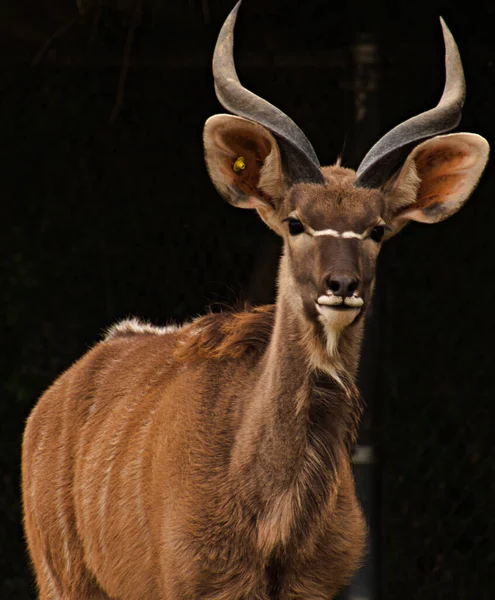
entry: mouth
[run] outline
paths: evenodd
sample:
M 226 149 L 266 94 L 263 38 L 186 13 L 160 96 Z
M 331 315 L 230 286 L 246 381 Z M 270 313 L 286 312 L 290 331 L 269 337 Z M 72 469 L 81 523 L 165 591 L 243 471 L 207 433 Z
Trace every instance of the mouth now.
M 357 318 L 360 313 L 364 303 L 363 299 L 356 295 L 345 297 L 337 296 L 332 293 L 328 293 L 317 298 L 315 304 L 318 314 L 318 319 L 325 329 L 327 336 L 330 332 L 334 335 L 353 323 Z
M 316 301 L 316 306 L 319 313 L 322 314 L 327 311 L 340 311 L 359 312 L 363 306 L 364 302 L 362 298 L 355 295 L 345 298 L 331 294 L 320 296 Z

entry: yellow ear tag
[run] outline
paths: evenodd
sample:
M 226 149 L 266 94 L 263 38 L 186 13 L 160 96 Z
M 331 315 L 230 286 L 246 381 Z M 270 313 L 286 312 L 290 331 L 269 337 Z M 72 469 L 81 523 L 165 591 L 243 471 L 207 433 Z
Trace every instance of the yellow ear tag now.
M 244 157 L 240 156 L 235 160 L 235 161 L 232 168 L 233 168 L 234 172 L 238 173 L 246 168 L 246 162 Z

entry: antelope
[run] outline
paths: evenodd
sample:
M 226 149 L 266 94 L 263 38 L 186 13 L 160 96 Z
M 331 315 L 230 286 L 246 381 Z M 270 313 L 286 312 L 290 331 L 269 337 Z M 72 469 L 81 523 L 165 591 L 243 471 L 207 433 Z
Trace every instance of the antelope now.
M 43 395 L 29 417 L 23 441 L 22 480 L 25 531 L 41 599 L 205 600 L 330 599 L 347 583 L 362 559 L 367 528 L 355 494 L 350 455 L 362 409 L 355 380 L 364 326 L 375 283 L 375 265 L 383 242 L 410 222 L 437 223 L 456 213 L 474 190 L 487 161 L 490 147 L 484 138 L 470 133 L 447 133 L 459 124 L 465 96 L 464 77 L 459 52 L 450 32 L 442 20 L 446 56 L 446 83 L 439 105 L 394 127 L 369 150 L 356 172 L 337 164 L 322 168 L 310 142 L 296 124 L 280 110 L 244 88 L 237 77 L 233 56 L 233 33 L 239 2 L 221 28 L 212 60 L 217 99 L 231 113 L 211 116 L 204 127 L 205 158 L 209 174 L 220 195 L 235 207 L 256 210 L 264 222 L 284 240 L 275 305 L 207 315 L 179 327 L 156 327 L 135 319 L 113 325 L 101 341 L 69 369 Z

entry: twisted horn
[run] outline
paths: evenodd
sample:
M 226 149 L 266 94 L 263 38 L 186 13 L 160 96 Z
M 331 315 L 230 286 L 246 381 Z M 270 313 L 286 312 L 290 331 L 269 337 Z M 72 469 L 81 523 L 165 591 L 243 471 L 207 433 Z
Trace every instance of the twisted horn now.
M 303 182 L 320 183 L 325 183 L 317 156 L 310 142 L 301 130 L 287 115 L 271 104 L 248 90 L 241 85 L 236 72 L 233 55 L 233 33 L 238 11 L 241 4 L 240 0 L 233 9 L 227 18 L 218 36 L 213 58 L 213 71 L 216 94 L 219 101 L 225 108 L 234 114 L 256 122 L 264 126 L 274 134 L 278 142 L 285 173 L 291 183 Z
M 451 32 L 440 17 L 445 45 L 446 82 L 442 96 L 437 106 L 410 119 L 395 127 L 378 141 L 368 152 L 357 170 L 355 185 L 359 187 L 380 187 L 398 169 L 413 146 L 424 140 L 449 131 L 456 127 L 460 121 L 465 97 L 465 80 L 461 60 L 457 46 Z

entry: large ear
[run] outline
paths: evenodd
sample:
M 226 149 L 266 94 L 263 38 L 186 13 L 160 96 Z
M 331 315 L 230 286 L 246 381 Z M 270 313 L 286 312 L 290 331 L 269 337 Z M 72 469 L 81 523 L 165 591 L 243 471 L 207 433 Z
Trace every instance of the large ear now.
M 256 209 L 264 221 L 273 229 L 280 232 L 280 226 L 275 216 L 286 191 L 283 174 L 279 148 L 273 135 L 264 127 L 252 121 L 232 115 L 215 115 L 206 121 L 203 135 L 207 168 L 211 179 L 219 193 L 231 204 L 238 207 Z
M 457 212 L 465 203 L 475 188 L 486 165 L 489 154 L 489 146 L 487 141 L 479 135 L 467 133 L 457 133 L 435 137 L 420 144 L 411 151 L 402 168 L 384 187 L 388 202 L 388 220 L 395 234 L 410 220 L 426 223 L 434 223 L 442 221 Z

